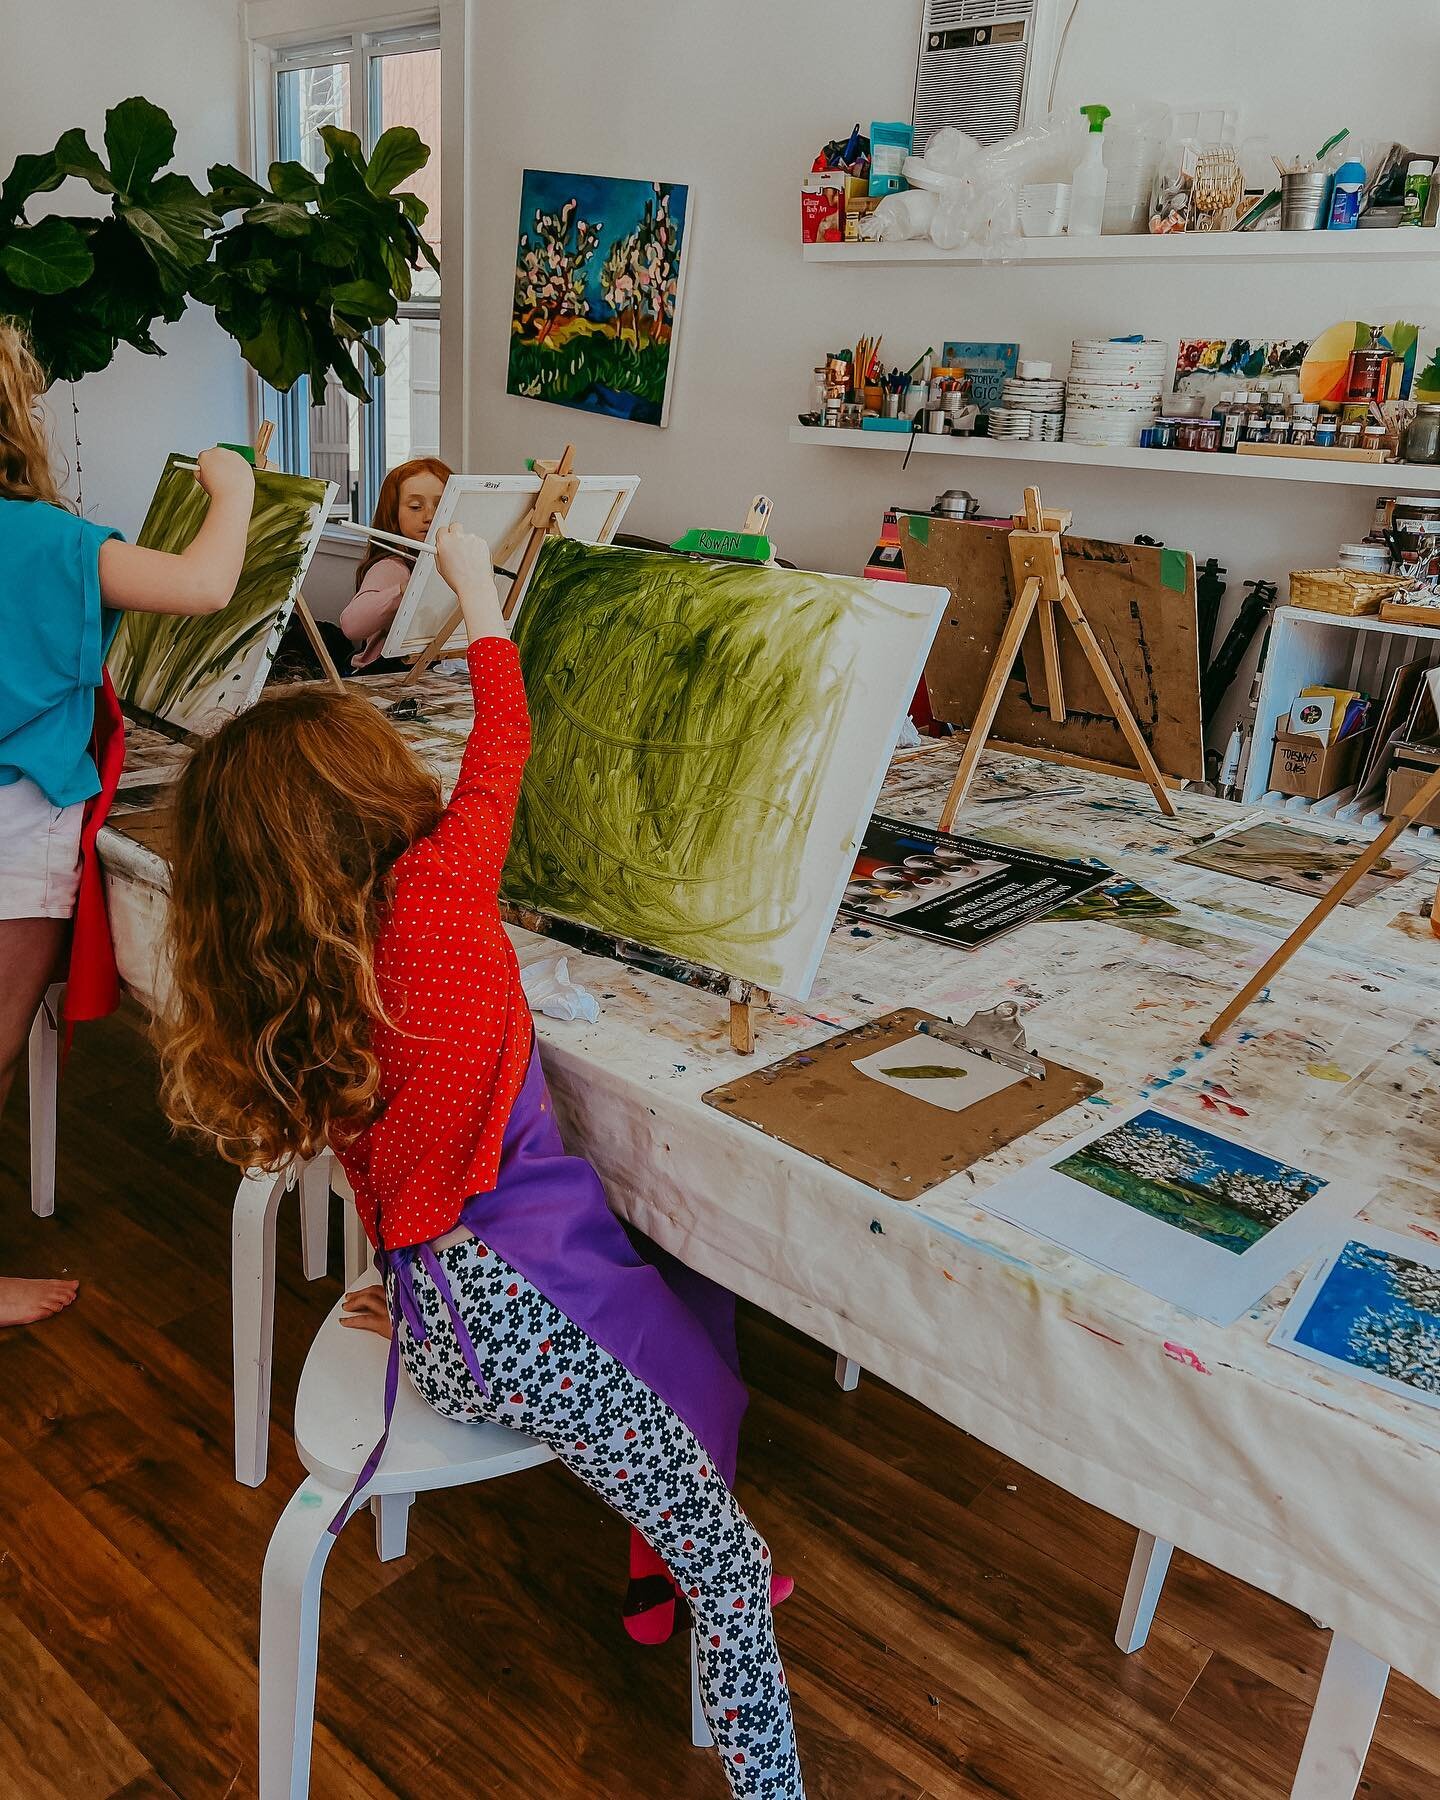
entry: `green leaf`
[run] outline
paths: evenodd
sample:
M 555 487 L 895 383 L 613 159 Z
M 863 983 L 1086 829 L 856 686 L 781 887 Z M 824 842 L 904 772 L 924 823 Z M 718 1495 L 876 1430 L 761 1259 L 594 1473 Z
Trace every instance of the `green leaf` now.
M 101 159 L 90 145 L 84 131 L 77 127 L 62 133 L 53 153 L 57 167 L 62 176 L 71 176 L 84 180 L 98 192 L 116 193 L 115 184 Z
M 342 161 L 363 172 L 365 167 L 365 161 L 361 140 L 355 133 L 336 126 L 325 126 L 320 128 L 319 135 L 326 146 L 331 162 Z
M 211 187 L 210 202 L 216 209 L 223 212 L 239 207 L 248 207 L 268 197 L 266 189 L 250 175 L 232 165 L 217 164 L 211 166 L 207 172 L 207 179 Z
M 208 253 L 207 231 L 220 225 L 221 217 L 187 177 L 172 173 L 155 182 L 138 202 L 117 203 L 116 211 L 137 234 L 168 279 L 183 278 L 186 271 L 204 262 Z
M 321 191 L 319 182 L 311 171 L 298 161 L 277 162 L 271 163 L 268 175 L 271 189 L 275 197 L 281 200 L 303 203 L 317 200 Z
M 311 364 L 310 337 L 303 320 L 295 309 L 276 302 L 267 302 L 262 305 L 262 322 L 258 332 L 241 343 L 242 355 L 271 386 L 286 393 Z
M 366 327 L 383 320 L 394 319 L 397 309 L 395 299 L 390 290 L 376 281 L 356 280 L 335 286 L 331 293 L 331 302 L 334 309 L 348 319 L 358 319 Z
M 36 194 L 52 191 L 60 185 L 66 177 L 56 164 L 54 151 L 44 154 L 21 154 L 16 157 L 10 172 L 0 186 L 0 216 L 12 221 L 20 214 L 26 202 Z
M 79 230 L 69 220 L 51 215 L 32 226 L 18 228 L 0 248 L 0 268 L 19 286 L 36 293 L 55 294 L 80 285 L 92 272 L 94 265 L 92 254 Z
M 174 155 L 176 134 L 173 122 L 167 112 L 142 97 L 136 96 L 121 102 L 106 113 L 104 141 L 110 164 L 110 176 L 118 193 L 128 197 L 135 197 L 152 182 L 159 171 Z
M 303 206 L 294 203 L 266 200 L 249 209 L 246 215 L 248 222 L 264 227 L 278 236 L 292 238 L 306 235 L 314 229 L 316 215 Z
M 366 171 L 366 183 L 372 193 L 387 197 L 407 178 L 429 162 L 430 151 L 413 128 L 408 126 L 395 126 L 384 131 L 374 147 Z

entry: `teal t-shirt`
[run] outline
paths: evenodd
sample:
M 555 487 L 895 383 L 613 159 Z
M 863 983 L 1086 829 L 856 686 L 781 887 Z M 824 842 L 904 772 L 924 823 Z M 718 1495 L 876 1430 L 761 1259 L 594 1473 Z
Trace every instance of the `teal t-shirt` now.
M 120 615 L 102 606 L 99 576 L 100 544 L 119 533 L 44 502 L 0 498 L 0 786 L 26 777 L 36 784 L 56 807 L 87 800 L 100 789 L 89 747 L 94 723 L 94 695 Z

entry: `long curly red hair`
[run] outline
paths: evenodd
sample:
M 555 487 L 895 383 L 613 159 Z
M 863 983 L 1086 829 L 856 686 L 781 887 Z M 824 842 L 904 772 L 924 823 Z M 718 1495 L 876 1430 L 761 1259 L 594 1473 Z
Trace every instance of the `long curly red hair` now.
M 362 1125 L 374 1112 L 380 1071 L 370 1043 L 374 1022 L 386 1019 L 374 967 L 376 937 L 396 859 L 417 839 L 434 830 L 441 813 L 441 790 L 390 723 L 365 699 L 316 687 L 276 691 L 224 725 L 194 751 L 177 785 L 168 939 L 171 990 L 158 1025 L 164 1106 L 175 1127 L 204 1138 L 233 1164 L 270 1169 L 310 1156 Z

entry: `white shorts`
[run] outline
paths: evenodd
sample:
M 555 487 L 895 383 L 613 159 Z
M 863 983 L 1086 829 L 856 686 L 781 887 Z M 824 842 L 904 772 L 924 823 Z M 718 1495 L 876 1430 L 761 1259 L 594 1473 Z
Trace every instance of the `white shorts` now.
M 39 787 L 24 777 L 0 787 L 0 919 L 68 919 L 73 915 L 80 877 L 79 845 L 85 804 L 77 803 L 63 808 L 54 806 Z

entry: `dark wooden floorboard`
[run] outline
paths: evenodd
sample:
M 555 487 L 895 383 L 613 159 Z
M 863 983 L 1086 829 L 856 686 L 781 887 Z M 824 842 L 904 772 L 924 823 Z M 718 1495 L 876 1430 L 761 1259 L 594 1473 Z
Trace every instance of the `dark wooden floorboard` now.
M 299 1367 L 339 1283 L 303 1281 L 294 1201 L 282 1205 L 270 1480 L 253 1492 L 232 1481 L 228 1269 L 233 1170 L 169 1136 L 158 1118 L 142 1021 L 129 1011 L 81 1035 L 63 1083 L 58 1217 L 31 1218 L 22 1093 L 0 1131 L 0 1269 L 81 1277 L 79 1305 L 38 1330 L 0 1335 L 0 1800 L 245 1800 L 255 1792 L 257 1584 L 268 1533 L 302 1473 L 287 1433 Z M 1303 1615 L 1183 1555 L 1176 1558 L 1149 1645 L 1125 1659 L 1111 1641 L 1134 1534 L 868 1378 L 848 1397 L 834 1385 L 829 1353 L 747 1310 L 741 1336 L 754 1396 L 742 1460 L 742 1496 L 801 1589 L 779 1617 L 812 1800 L 1285 1800 L 1328 1639 Z M 345 1532 L 327 1565 L 312 1793 L 316 1800 L 722 1800 L 727 1789 L 714 1758 L 689 1748 L 686 1645 L 641 1651 L 618 1628 L 625 1530 L 586 1490 L 553 1467 L 476 1490 L 421 1497 L 403 1561 L 380 1565 L 364 1520 Z M 1420 1800 L 1440 1793 L 1440 1702 L 1394 1677 L 1361 1792 L 1365 1800 Z

